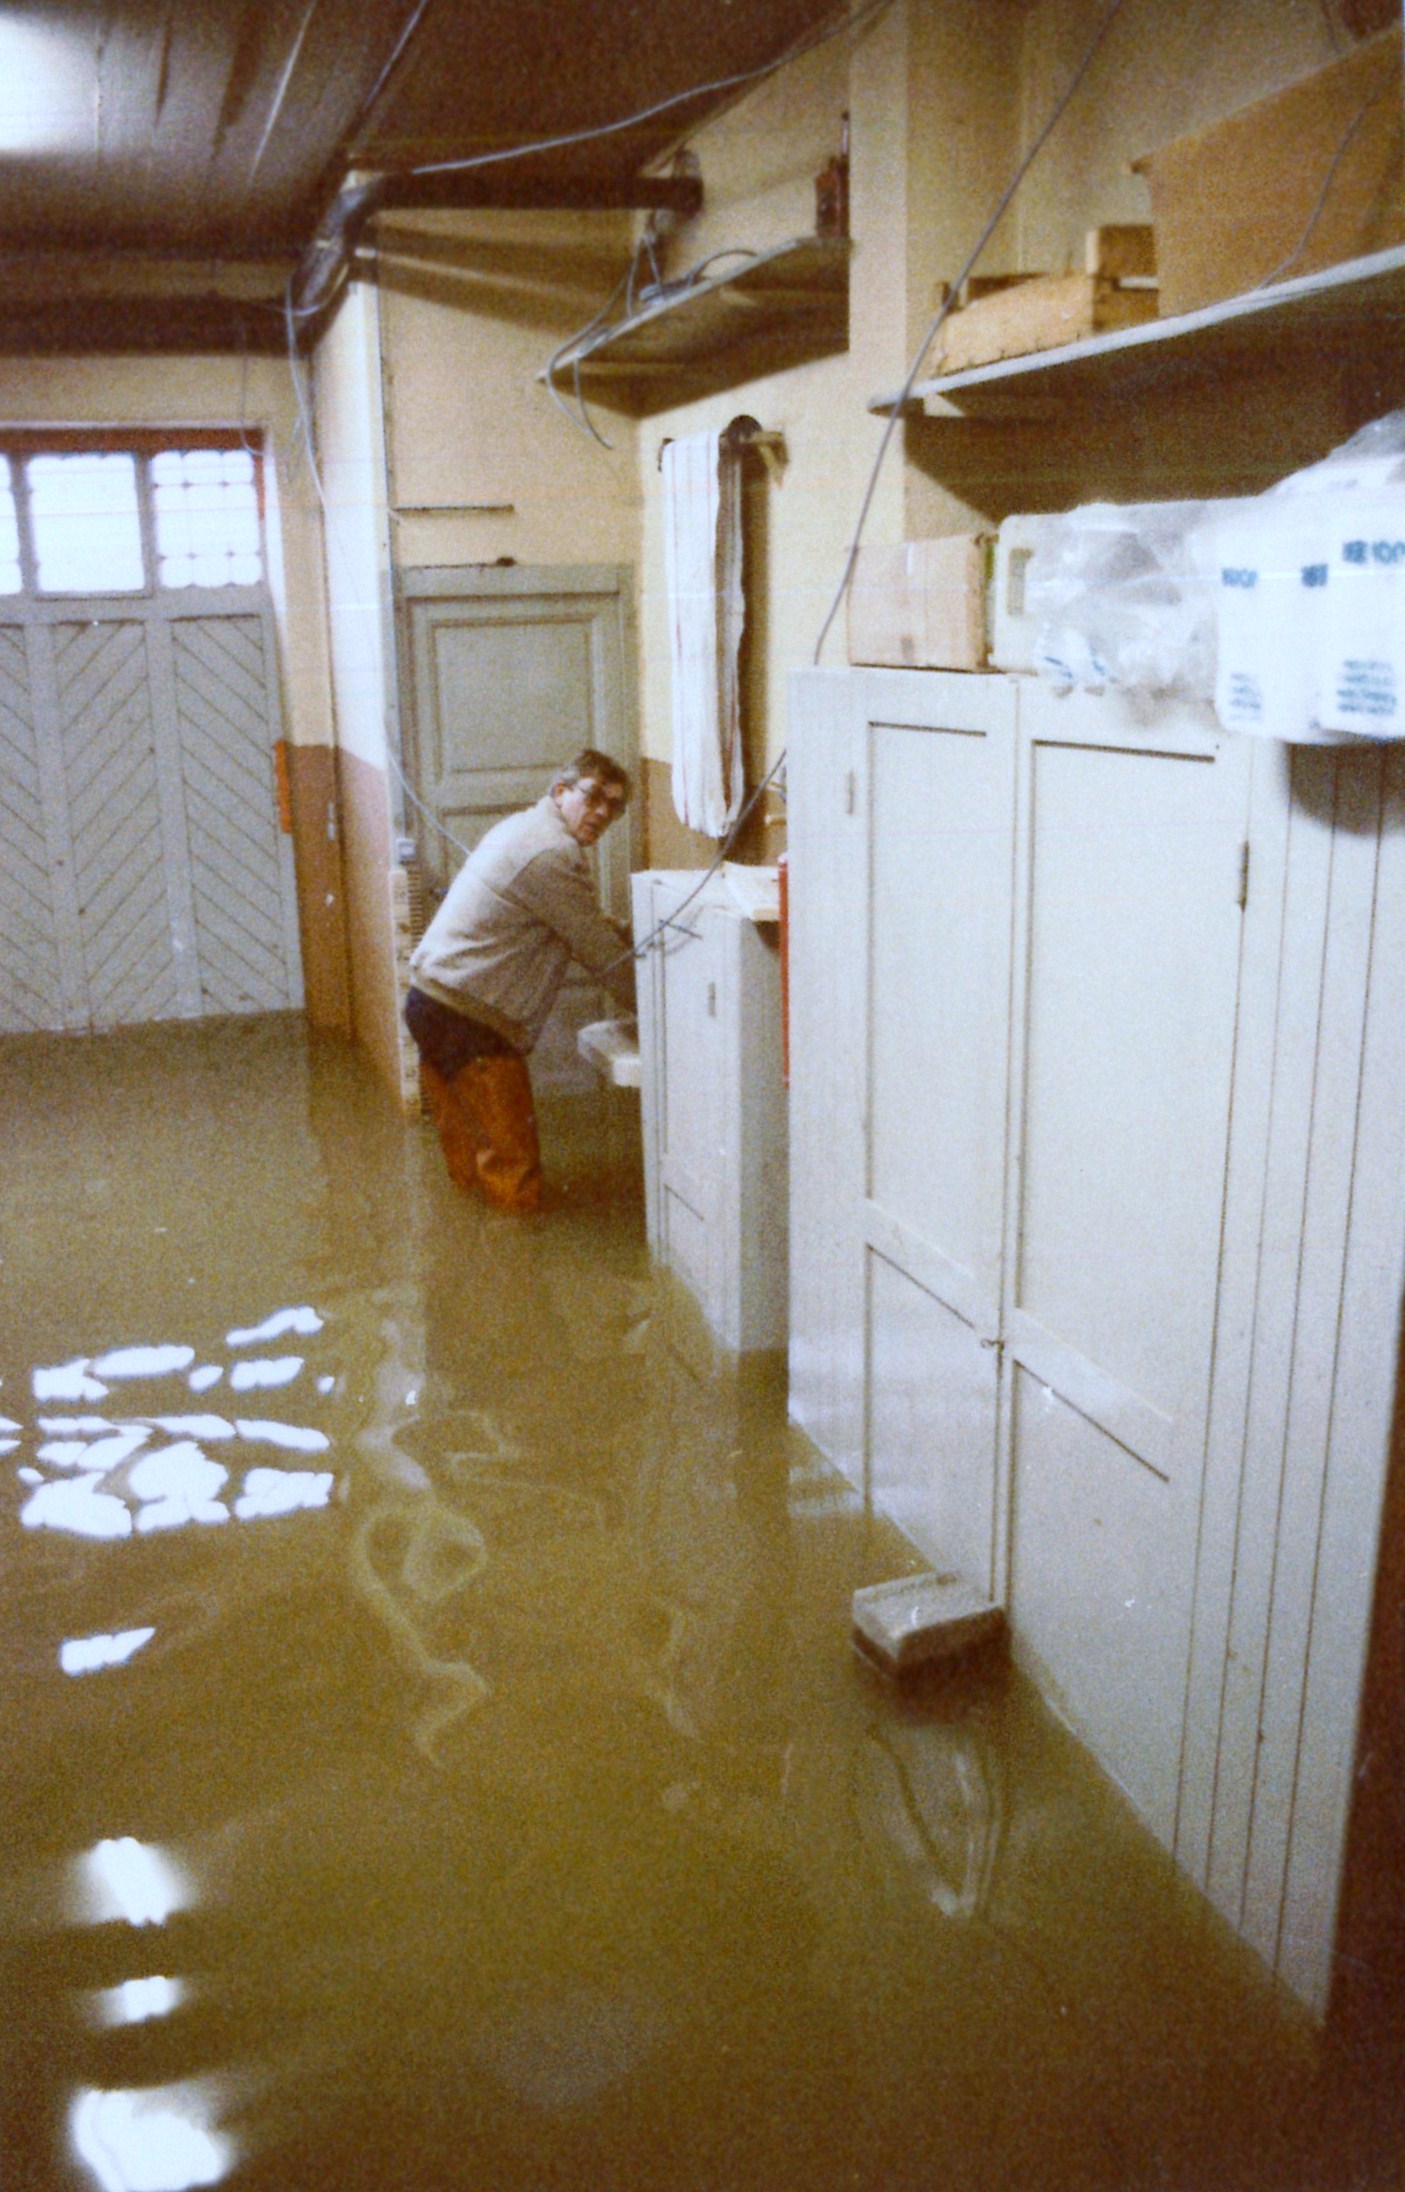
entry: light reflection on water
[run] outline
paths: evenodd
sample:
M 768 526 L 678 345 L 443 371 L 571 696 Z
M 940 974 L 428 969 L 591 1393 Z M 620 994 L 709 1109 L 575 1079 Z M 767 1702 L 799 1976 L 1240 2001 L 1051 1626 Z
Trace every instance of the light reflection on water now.
M 75 2095 L 70 2118 L 72 2143 L 77 2157 L 91 2169 L 102 2192 L 189 2192 L 189 2188 L 213 2185 L 227 2175 L 237 2156 L 234 2142 L 213 2127 L 220 2096 L 203 2085 L 193 2083 L 136 2090 L 82 2090 Z
M 1383 2134 L 1365 2107 L 1328 2114 L 1305 2028 L 1186 1893 L 1112 1792 L 1017 1678 L 978 1669 L 899 1697 L 851 1657 L 849 1594 L 897 1570 L 905 1553 L 785 1421 L 777 1364 L 728 1365 L 645 1258 L 633 1155 L 610 1144 L 605 1195 L 572 1118 L 543 1111 L 549 1153 L 579 1205 L 528 1228 L 490 1220 L 455 1198 L 420 1125 L 398 1121 L 354 1059 L 278 1025 L 151 1031 L 94 1045 L 101 1072 L 60 1071 L 48 1045 L 0 1059 L 0 1100 L 29 1140 L 0 1176 L 8 1316 L 0 1367 L 18 1445 L 0 1522 L 0 1741 L 11 1781 L 0 1833 L 0 2092 L 10 2097 L 0 2183 L 69 2192 L 75 2175 L 128 2192 L 230 2180 L 244 2192 L 777 2192 L 1327 2192 L 1371 2184 Z M 63 1494 L 122 1513 L 121 1537 L 20 1524 L 34 1497 Z M 238 1365 L 299 1364 L 254 1416 L 233 1412 Z M 159 1373 L 97 1375 L 139 1347 L 191 1352 Z
M 193 1890 L 184 1872 L 167 1851 L 129 1835 L 102 1840 L 78 1859 L 74 1869 L 74 1915 L 91 1925 L 120 1920 L 132 1926 L 162 1925 L 173 1913 L 189 1906 L 194 1900 Z

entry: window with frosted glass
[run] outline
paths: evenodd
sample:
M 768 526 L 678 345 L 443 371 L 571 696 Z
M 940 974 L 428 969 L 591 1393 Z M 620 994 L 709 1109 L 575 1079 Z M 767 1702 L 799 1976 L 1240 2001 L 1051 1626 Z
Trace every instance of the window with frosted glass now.
M 253 457 L 245 450 L 164 451 L 151 461 L 151 474 L 159 580 L 164 587 L 216 587 L 257 584 L 262 575 L 256 481 Z
M 26 469 L 38 588 L 43 593 L 118 593 L 142 591 L 145 582 L 135 456 L 128 454 L 77 453 L 38 456 L 28 459 Z
M 8 457 L 0 456 L 0 595 L 19 593 L 23 585 L 20 561 L 18 530 L 11 465 Z

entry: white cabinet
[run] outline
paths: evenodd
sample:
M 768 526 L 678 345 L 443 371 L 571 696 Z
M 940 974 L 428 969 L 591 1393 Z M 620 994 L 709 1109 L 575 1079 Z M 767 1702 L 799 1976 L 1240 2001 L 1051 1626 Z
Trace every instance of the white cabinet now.
M 718 1339 L 736 1352 L 782 1348 L 786 1345 L 787 1147 L 778 936 L 774 924 L 758 924 L 743 912 L 720 875 L 700 889 L 697 871 L 646 871 L 633 877 L 634 935 L 656 939 L 639 970 L 639 1020 L 647 1224 L 651 1252 L 692 1290 Z
M 955 1567 L 1007 1605 L 1016 1654 L 1223 1913 L 1314 2008 L 1325 2006 L 1394 1396 L 1405 1224 L 1398 1058 L 1405 1040 L 1405 765 L 1397 751 L 1313 752 L 1225 736 L 1201 710 L 1056 695 L 1028 680 L 927 672 L 811 671 L 796 678 L 789 752 L 792 1065 L 792 1415 L 932 1562 Z

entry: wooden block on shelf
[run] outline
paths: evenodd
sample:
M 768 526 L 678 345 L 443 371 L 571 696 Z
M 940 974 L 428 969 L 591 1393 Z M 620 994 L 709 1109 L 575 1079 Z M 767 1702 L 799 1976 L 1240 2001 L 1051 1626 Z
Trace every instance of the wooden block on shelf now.
M 1089 229 L 1085 234 L 1085 272 L 1115 280 L 1153 277 L 1157 273 L 1153 226 L 1149 224 L 1112 224 Z
M 941 331 L 933 364 L 937 373 L 951 373 L 1083 340 L 1095 334 L 1129 327 L 1157 318 L 1158 304 L 1155 288 L 1125 288 L 1101 276 L 1077 273 L 1037 278 L 985 298 L 948 318 Z

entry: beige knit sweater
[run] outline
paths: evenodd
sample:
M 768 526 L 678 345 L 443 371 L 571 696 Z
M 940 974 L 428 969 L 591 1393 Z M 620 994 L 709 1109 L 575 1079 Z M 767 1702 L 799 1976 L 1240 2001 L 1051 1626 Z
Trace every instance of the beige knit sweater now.
M 438 1001 L 488 1025 L 523 1052 L 535 1046 L 573 958 L 598 975 L 623 1007 L 634 1009 L 634 968 L 621 933 L 600 911 L 587 852 L 568 832 L 553 798 L 548 794 L 527 810 L 504 819 L 489 830 L 462 867 L 410 960 L 414 986 Z

